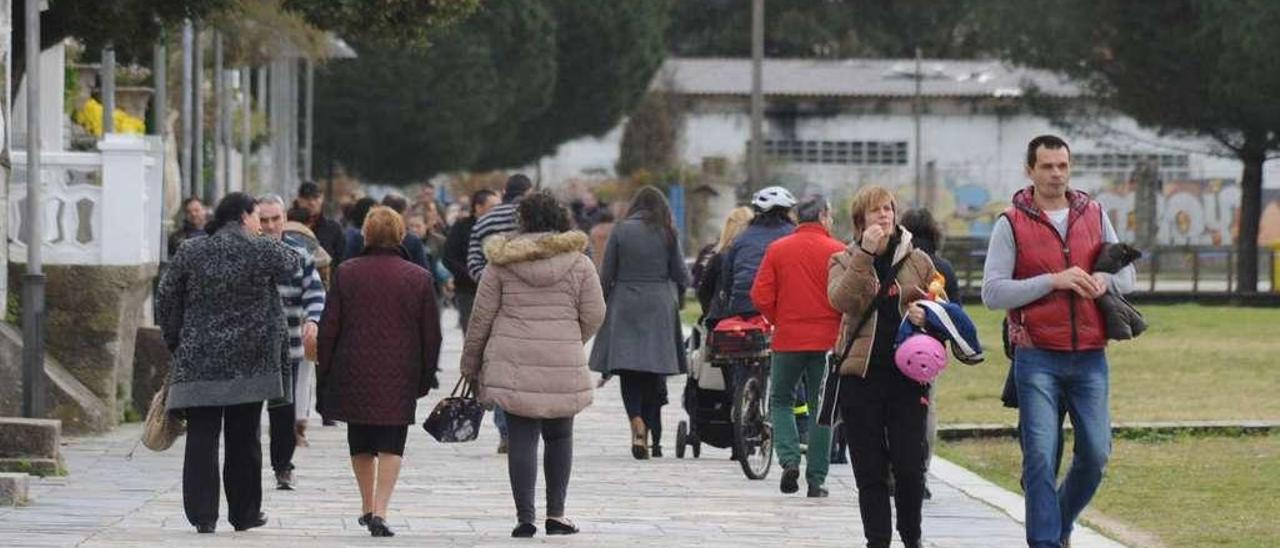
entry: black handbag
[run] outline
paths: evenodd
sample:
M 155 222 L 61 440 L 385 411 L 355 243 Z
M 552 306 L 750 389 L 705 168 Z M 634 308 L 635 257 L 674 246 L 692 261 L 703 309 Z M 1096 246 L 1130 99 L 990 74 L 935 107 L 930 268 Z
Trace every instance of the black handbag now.
M 469 442 L 477 439 L 485 410 L 475 397 L 472 384 L 464 379 L 460 379 L 449 396 L 441 400 L 423 423 L 424 430 L 436 440 L 442 443 Z

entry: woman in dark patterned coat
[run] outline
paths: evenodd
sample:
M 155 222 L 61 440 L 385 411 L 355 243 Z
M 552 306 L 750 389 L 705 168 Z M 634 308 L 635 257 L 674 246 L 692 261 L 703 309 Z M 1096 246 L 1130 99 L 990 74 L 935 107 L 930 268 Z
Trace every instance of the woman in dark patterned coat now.
M 184 508 L 188 519 L 201 533 L 213 533 L 218 519 L 219 504 L 218 437 L 225 425 L 225 489 L 228 501 L 228 520 L 238 532 L 266 524 L 265 515 L 261 513 L 261 472 L 260 419 L 264 400 L 288 397 L 283 388 L 290 381 L 285 320 L 275 280 L 300 268 L 301 257 L 280 242 L 259 235 L 260 227 L 254 198 L 242 193 L 231 193 L 218 204 L 213 221 L 206 226 L 208 237 L 183 241 L 161 281 L 157 294 L 159 322 L 166 342 L 173 356 L 168 377 L 168 409 L 182 411 L 187 421 L 188 438 L 185 449 L 183 477 Z
M 425 269 L 409 261 L 400 244 L 407 230 L 400 215 L 388 207 L 376 206 L 370 209 L 362 227 L 365 248 L 360 257 L 345 260 L 336 271 L 321 322 L 318 340 L 317 378 L 322 396 L 320 412 L 326 418 L 348 423 L 348 441 L 352 466 L 362 498 L 362 515 L 358 523 L 367 526 L 372 536 L 394 536 L 385 522 L 387 507 L 399 473 L 409 424 L 414 423 L 416 402 L 434 386 L 441 343 L 441 335 L 432 277 Z

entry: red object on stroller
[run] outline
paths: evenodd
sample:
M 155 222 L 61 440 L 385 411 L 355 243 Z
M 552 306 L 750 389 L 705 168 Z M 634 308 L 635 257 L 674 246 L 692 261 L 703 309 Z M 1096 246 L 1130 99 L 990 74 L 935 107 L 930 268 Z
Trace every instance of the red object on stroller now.
M 773 327 L 761 314 L 751 317 L 735 316 L 724 319 L 717 323 L 709 337 L 708 346 L 715 360 L 760 356 L 769 352 Z

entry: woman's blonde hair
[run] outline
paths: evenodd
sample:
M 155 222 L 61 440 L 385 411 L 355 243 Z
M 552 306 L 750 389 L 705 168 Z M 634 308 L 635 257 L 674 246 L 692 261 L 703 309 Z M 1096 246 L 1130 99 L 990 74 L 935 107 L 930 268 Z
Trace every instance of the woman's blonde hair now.
M 718 252 L 729 248 L 738 237 L 745 229 L 753 218 L 754 214 L 750 207 L 742 206 L 731 211 L 726 221 L 715 249 Z
M 862 232 L 865 228 L 865 214 L 869 211 L 878 207 L 886 201 L 891 203 L 896 217 L 896 198 L 889 190 L 877 185 L 872 185 L 861 188 L 854 197 L 851 205 L 850 212 L 855 229 L 855 239 L 860 237 Z
M 367 212 L 362 229 L 365 248 L 384 247 L 394 247 L 400 245 L 406 235 L 406 225 L 402 216 L 388 206 L 374 206 Z

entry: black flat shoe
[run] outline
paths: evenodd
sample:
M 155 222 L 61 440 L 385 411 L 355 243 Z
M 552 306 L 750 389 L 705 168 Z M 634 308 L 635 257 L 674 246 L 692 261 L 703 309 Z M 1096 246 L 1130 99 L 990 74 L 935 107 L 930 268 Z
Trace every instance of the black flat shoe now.
M 215 532 L 216 526 L 215 524 L 197 524 L 196 527 L 197 532 L 201 534 L 212 534 Z
M 633 457 L 637 460 L 647 460 L 650 456 L 647 448 L 643 445 L 632 445 L 631 450 Z
M 536 526 L 530 523 L 521 523 L 512 530 L 511 536 L 514 538 L 530 538 L 534 536 L 537 531 Z
M 249 523 L 240 525 L 234 525 L 234 530 L 240 532 L 245 531 L 263 526 L 267 524 L 267 515 L 264 513 L 259 513 L 258 517 L 253 521 Z
M 828 490 L 822 485 L 810 485 L 807 490 L 807 498 L 827 498 L 829 494 Z
M 662 449 L 660 445 L 653 445 L 650 453 L 653 458 L 662 458 L 663 456 Z
M 368 526 L 370 520 L 374 515 L 371 513 L 366 513 L 359 517 L 357 521 L 360 526 Z
M 578 526 L 572 524 L 553 519 L 547 519 L 545 522 L 546 535 L 571 535 L 579 532 Z
M 376 515 L 369 518 L 367 527 L 372 537 L 394 537 L 395 533 L 388 527 L 383 517 L 377 516 Z
M 780 483 L 780 491 L 784 494 L 789 494 L 796 493 L 799 489 L 798 483 L 799 475 L 799 470 L 797 466 L 792 465 L 790 466 L 784 466 L 783 472 Z

